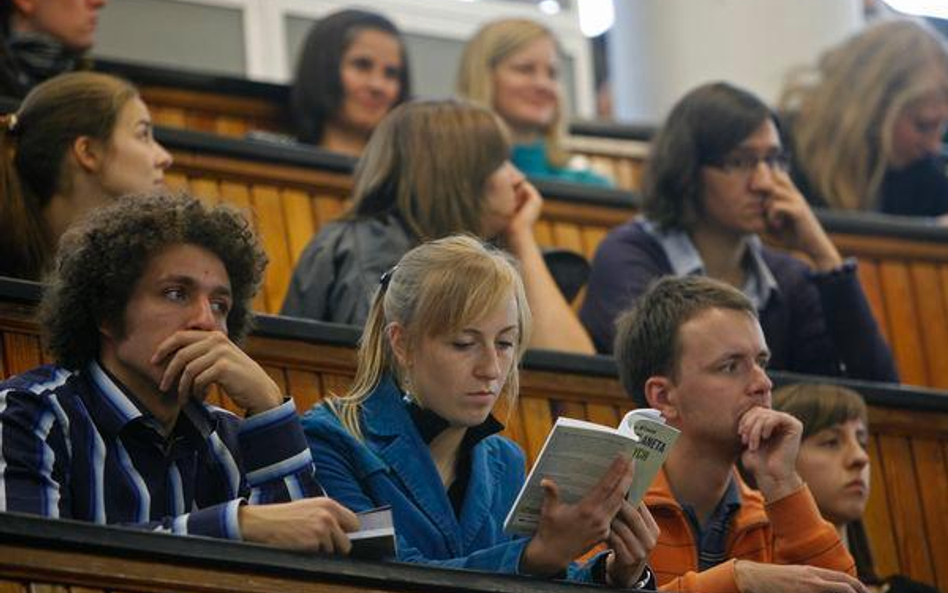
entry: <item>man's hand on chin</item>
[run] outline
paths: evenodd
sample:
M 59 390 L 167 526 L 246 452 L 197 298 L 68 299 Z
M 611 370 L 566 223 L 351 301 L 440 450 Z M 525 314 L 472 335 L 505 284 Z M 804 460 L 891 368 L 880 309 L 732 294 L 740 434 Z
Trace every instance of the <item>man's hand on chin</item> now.
M 754 476 L 758 487 L 768 502 L 773 502 L 787 496 L 801 487 L 803 483 L 795 468 L 803 427 L 799 420 L 788 414 L 763 407 L 755 406 L 743 414 L 738 423 L 738 433 L 744 448 L 741 457 L 743 467 Z

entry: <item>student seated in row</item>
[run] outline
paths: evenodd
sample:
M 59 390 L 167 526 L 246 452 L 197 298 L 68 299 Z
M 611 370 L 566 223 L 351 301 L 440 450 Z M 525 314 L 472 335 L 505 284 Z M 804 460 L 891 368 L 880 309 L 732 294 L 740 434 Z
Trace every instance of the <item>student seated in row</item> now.
M 580 315 L 600 352 L 611 352 L 617 316 L 639 298 L 651 282 L 662 276 L 706 275 L 741 289 L 755 305 L 769 348 L 772 368 L 810 374 L 841 375 L 881 381 L 899 380 L 890 351 L 880 333 L 858 279 L 855 260 L 843 260 L 805 200 L 790 181 L 776 117 L 757 96 L 725 83 L 712 83 L 691 91 L 676 104 L 653 144 L 645 178 L 643 216 L 613 229 L 599 246 L 593 261 L 587 294 Z M 785 249 L 806 255 L 809 263 L 761 243 L 763 235 Z
M 310 441 L 320 479 L 329 494 L 356 512 L 391 504 L 397 536 L 399 560 L 453 567 L 607 583 L 618 587 L 645 586 L 645 563 L 658 532 L 645 506 L 635 508 L 624 498 L 632 479 L 632 462 L 619 458 L 586 497 L 573 506 L 560 501 L 555 481 L 546 480 L 543 508 L 537 532 L 532 538 L 506 535 L 501 526 L 525 479 L 525 458 L 518 445 L 497 434 L 504 426 L 490 414 L 501 396 L 513 407 L 518 393 L 518 363 L 529 341 L 530 313 L 523 283 L 510 257 L 469 237 L 456 236 L 434 241 L 412 249 L 380 280 L 360 345 L 357 374 L 349 393 L 325 401 L 306 414 L 303 423 Z M 570 561 L 604 540 L 611 549 L 581 566 Z
M 802 442 L 796 465 L 798 472 L 808 485 L 824 518 L 833 524 L 855 560 L 858 579 L 865 583 L 891 593 L 936 593 L 935 588 L 900 575 L 880 578 L 875 567 L 869 538 L 862 520 L 870 493 L 871 471 L 868 453 L 869 436 L 867 407 L 861 396 L 853 390 L 838 385 L 801 383 L 780 388 L 773 393 L 773 408 L 791 414 L 803 424 Z
M 391 110 L 411 96 L 409 65 L 404 38 L 392 22 L 380 14 L 356 9 L 346 9 L 326 16 L 313 25 L 303 42 L 290 92 L 290 113 L 297 141 L 319 146 L 328 150 L 356 157 L 360 156 L 374 129 Z
M 162 194 L 126 197 L 96 212 L 66 235 L 41 303 L 39 319 L 46 345 L 56 361 L 0 383 L 0 510 L 271 544 L 287 548 L 344 553 L 351 547 L 345 533 L 359 527 L 355 515 L 328 497 L 304 498 L 321 494 L 310 453 L 294 407 L 266 372 L 235 344 L 249 328 L 251 299 L 260 285 L 267 258 L 246 219 L 226 207 L 208 209 L 191 197 Z M 210 385 L 220 385 L 237 405 L 247 411 L 246 420 L 203 402 Z
M 803 427 L 800 422 L 788 414 L 771 409 L 771 382 L 765 371 L 770 355 L 753 303 L 736 288 L 703 276 L 667 277 L 656 282 L 619 321 L 615 352 L 621 382 L 638 406 L 657 408 L 668 424 L 682 431 L 645 499 L 661 531 L 649 561 L 662 590 L 709 593 L 867 592 L 855 576 L 854 563 L 833 526 L 822 519 L 811 493 L 795 469 Z M 739 461 L 757 483 L 754 491 L 742 481 L 735 466 Z
M 530 347 L 587 353 L 594 352 L 591 341 L 558 287 L 544 261 L 533 231 L 542 208 L 542 197 L 509 160 L 510 146 L 503 124 L 489 109 L 458 100 L 413 101 L 395 109 L 376 130 L 354 174 L 353 205 L 341 220 L 326 225 L 312 240 L 298 260 L 282 309 L 281 314 L 359 325 L 365 323 L 378 278 L 413 247 L 424 241 L 463 232 L 501 243 L 519 260 L 536 326 Z
M 458 71 L 456 89 L 458 95 L 489 107 L 499 115 L 511 131 L 513 142 L 511 161 L 532 179 L 559 181 L 605 186 L 612 185 L 611 181 L 590 169 L 583 159 L 570 154 L 563 148 L 568 110 L 560 82 L 561 52 L 557 40 L 551 31 L 542 24 L 526 19 L 502 19 L 485 24 L 465 45 Z
M 100 73 L 80 72 L 60 75 L 37 86 L 24 98 L 17 112 L 0 119 L 0 275 L 39 280 L 51 265 L 61 235 L 87 212 L 109 203 L 123 194 L 146 191 L 164 184 L 164 171 L 172 164 L 172 156 L 154 139 L 151 117 L 136 88 L 124 80 Z
M 84 0 L 65 3 L 55 0 L 3 0 L 0 4 L 0 96 L 22 98 L 36 85 L 57 75 L 88 66 L 84 55 L 94 45 L 98 11 L 106 5 L 107 0 Z

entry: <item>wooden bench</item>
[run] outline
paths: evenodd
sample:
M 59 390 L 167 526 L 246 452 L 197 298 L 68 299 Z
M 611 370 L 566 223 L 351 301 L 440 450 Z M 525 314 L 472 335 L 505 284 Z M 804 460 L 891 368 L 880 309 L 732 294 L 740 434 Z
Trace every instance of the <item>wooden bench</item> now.
M 869 402 L 871 433 L 869 449 L 872 460 L 873 487 L 866 519 L 881 574 L 903 573 L 948 590 L 948 438 L 948 394 L 920 388 L 856 382 L 840 382 L 858 389 Z M 505 433 L 523 447 L 531 464 L 558 414 L 615 426 L 632 404 L 619 387 L 612 358 L 533 351 L 526 356 L 521 377 L 521 398 L 513 410 L 499 409 L 496 414 L 507 426 Z M 301 412 L 322 399 L 326 394 L 343 392 L 354 374 L 354 354 L 358 331 L 349 327 L 264 315 L 258 317 L 257 328 L 245 345 L 247 350 L 294 399 Z M 44 361 L 33 316 L 40 288 L 33 283 L 0 279 L 0 377 L 30 369 Z M 799 377 L 775 373 L 777 383 L 796 382 Z
M 173 186 L 186 187 L 209 202 L 226 201 L 251 210 L 271 259 L 264 292 L 255 305 L 260 312 L 278 312 L 297 259 L 314 232 L 344 211 L 351 186 L 352 160 L 312 148 L 275 145 L 163 128 L 157 134 L 177 159 L 168 179 Z M 909 220 L 870 214 L 823 213 L 818 214 L 843 254 L 859 258 L 861 280 L 882 329 L 893 348 L 904 382 L 948 389 L 948 230 Z M 546 199 L 543 214 L 535 229 L 540 245 L 567 248 L 593 259 L 596 247 L 609 230 L 635 215 L 637 199 L 633 193 L 567 184 L 538 184 Z
M 137 84 L 156 124 L 235 137 L 243 137 L 252 130 L 279 132 L 293 136 L 287 107 L 290 88 L 286 85 L 259 82 L 238 78 L 110 61 L 98 61 L 96 69 L 125 77 Z M 613 123 L 578 122 L 571 126 L 567 146 L 573 153 L 586 157 L 594 168 L 612 178 L 621 189 L 634 190 L 639 189 L 642 164 L 647 152 L 647 140 L 653 130 L 648 126 L 626 126 Z

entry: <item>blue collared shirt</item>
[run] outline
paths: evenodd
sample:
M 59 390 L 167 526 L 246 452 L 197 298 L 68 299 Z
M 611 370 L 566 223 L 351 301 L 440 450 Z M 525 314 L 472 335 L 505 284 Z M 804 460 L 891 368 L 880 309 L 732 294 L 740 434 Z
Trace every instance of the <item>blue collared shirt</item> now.
M 741 506 L 740 494 L 734 479 L 731 476 L 724 494 L 705 524 L 701 525 L 692 506 L 683 503 L 682 508 L 692 527 L 699 556 L 699 571 L 703 571 L 713 567 L 728 559 L 726 544 L 731 519 Z
M 664 251 L 676 276 L 699 275 L 706 275 L 705 266 L 700 254 L 687 233 L 681 230 L 662 231 L 653 223 L 643 217 L 639 219 L 643 229 L 657 241 Z M 758 310 L 764 309 L 772 295 L 779 290 L 776 279 L 764 260 L 760 238 L 756 235 L 751 235 L 747 242 L 747 251 L 744 262 L 746 278 L 742 291 L 753 303 Z
M 237 512 L 240 504 L 287 501 L 320 494 L 310 452 L 291 401 L 245 420 L 223 409 L 189 401 L 169 436 L 162 435 L 154 418 L 142 408 L 95 362 L 76 373 L 56 366 L 43 366 L 0 383 L 0 511 L 13 511 L 178 533 L 241 539 Z

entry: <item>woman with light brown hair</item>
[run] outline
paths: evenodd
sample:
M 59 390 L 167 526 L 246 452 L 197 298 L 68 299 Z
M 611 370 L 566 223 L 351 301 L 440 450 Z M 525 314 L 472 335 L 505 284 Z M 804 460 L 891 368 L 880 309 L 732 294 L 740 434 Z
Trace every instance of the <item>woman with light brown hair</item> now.
M 593 353 L 592 343 L 548 271 L 532 230 L 543 206 L 540 194 L 509 160 L 510 146 L 502 123 L 490 110 L 459 100 L 412 101 L 395 109 L 376 130 L 356 168 L 353 204 L 343 219 L 325 226 L 307 247 L 298 262 L 281 313 L 333 322 L 362 325 L 368 315 L 371 297 L 381 274 L 394 265 L 402 255 L 421 242 L 463 232 L 502 244 L 519 260 L 536 324 L 531 347 Z
M 893 18 L 871 26 L 824 54 L 815 68 L 792 77 L 784 92 L 780 107 L 791 123 L 791 147 L 795 162 L 795 180 L 812 203 L 845 210 L 872 210 L 890 214 L 936 216 L 948 212 L 948 178 L 941 158 L 942 140 L 948 121 L 948 46 L 943 38 L 922 21 Z
M 136 89 L 124 80 L 100 73 L 81 72 L 59 75 L 37 86 L 25 97 L 16 113 L 5 116 L 0 124 L 0 274 L 38 280 L 49 265 L 60 236 L 83 214 L 124 194 L 142 191 L 163 183 L 164 171 L 171 164 L 172 158 L 153 137 L 150 116 Z
M 505 19 L 489 23 L 480 29 L 465 47 L 460 64 L 456 88 L 458 95 L 492 108 L 504 121 L 511 131 L 513 143 L 511 161 L 529 177 L 599 185 L 612 185 L 608 180 L 576 162 L 562 147 L 562 138 L 565 134 L 563 95 L 559 80 L 560 62 L 558 45 L 551 31 L 539 23 L 526 19 Z

